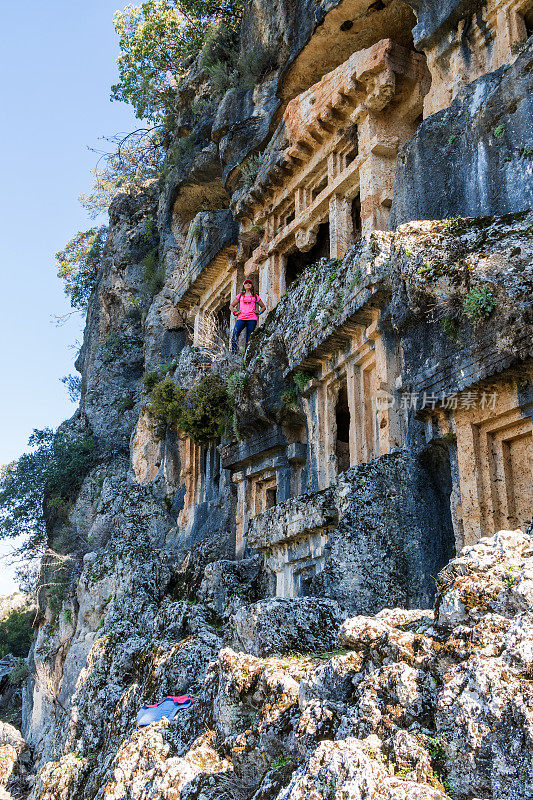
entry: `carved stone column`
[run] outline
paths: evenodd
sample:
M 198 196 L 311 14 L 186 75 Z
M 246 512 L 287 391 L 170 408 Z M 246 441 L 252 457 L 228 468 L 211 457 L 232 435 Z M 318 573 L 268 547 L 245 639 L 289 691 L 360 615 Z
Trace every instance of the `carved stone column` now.
M 338 194 L 334 194 L 330 200 L 329 208 L 330 238 L 330 258 L 342 259 L 353 240 L 353 226 L 351 212 L 351 201 Z
M 247 510 L 248 506 L 247 489 L 247 482 L 244 471 L 233 473 L 232 478 L 237 487 L 237 499 L 236 516 L 235 520 L 236 524 L 236 530 L 235 553 L 237 559 L 243 558 L 245 547 L 245 536 L 247 524 Z

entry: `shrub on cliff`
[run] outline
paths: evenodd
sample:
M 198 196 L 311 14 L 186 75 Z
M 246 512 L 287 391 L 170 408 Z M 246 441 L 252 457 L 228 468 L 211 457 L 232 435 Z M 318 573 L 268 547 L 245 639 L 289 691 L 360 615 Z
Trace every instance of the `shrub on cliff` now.
M 254 47 L 239 56 L 239 44 L 236 30 L 224 22 L 213 25 L 207 33 L 199 60 L 200 66 L 204 68 L 209 76 L 212 90 L 215 97 L 222 97 L 230 88 L 238 86 L 250 88 L 277 67 L 278 59 L 278 54 L 268 47 Z
M 151 401 L 147 409 L 150 416 L 156 424 L 156 434 L 160 439 L 164 438 L 167 426 L 178 430 L 197 444 L 202 445 L 223 434 L 231 413 L 226 386 L 216 375 L 207 374 L 196 384 L 186 389 L 178 388 L 169 377 L 151 389 Z
M 0 659 L 9 653 L 24 659 L 28 654 L 33 635 L 32 623 L 35 616 L 35 611 L 24 608 L 15 608 L 6 616 L 0 620 Z
M 198 383 L 187 390 L 183 399 L 183 410 L 180 422 L 182 432 L 198 444 L 202 444 L 222 434 L 227 424 L 230 413 L 226 385 L 216 376 L 208 373 Z
M 96 285 L 99 271 L 102 261 L 107 232 L 107 226 L 99 226 L 83 232 L 78 232 L 66 245 L 64 249 L 56 253 L 56 258 L 58 265 L 58 275 L 64 282 L 64 291 L 70 299 L 71 306 L 77 310 L 85 312 L 88 306 L 89 299 Z
M 155 428 L 156 436 L 160 439 L 164 438 L 167 427 L 177 427 L 182 413 L 182 408 L 183 392 L 177 388 L 170 378 L 166 378 L 166 380 L 156 383 L 151 390 L 151 401 L 147 408 L 149 415 L 155 423 Z
M 46 518 L 62 515 L 79 489 L 85 476 L 92 465 L 96 444 L 93 436 L 72 434 L 59 430 L 55 432 L 47 428 L 34 431 L 28 442 L 33 451 L 24 454 L 17 460 L 2 468 L 0 472 L 0 538 L 11 538 L 23 534 L 30 537 L 23 548 L 35 553 L 46 541 Z
M 488 286 L 480 286 L 470 290 L 463 302 L 463 313 L 476 325 L 491 314 L 496 305 L 496 299 L 494 294 Z

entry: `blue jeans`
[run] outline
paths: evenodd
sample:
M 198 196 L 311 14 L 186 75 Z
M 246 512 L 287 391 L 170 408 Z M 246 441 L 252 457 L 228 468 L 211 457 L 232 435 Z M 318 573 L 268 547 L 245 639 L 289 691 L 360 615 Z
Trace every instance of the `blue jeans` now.
M 257 320 L 245 320 L 237 319 L 234 328 L 231 341 L 231 349 L 232 353 L 238 353 L 238 339 L 242 331 L 246 329 L 246 344 L 248 344 L 249 337 L 253 332 L 257 324 Z

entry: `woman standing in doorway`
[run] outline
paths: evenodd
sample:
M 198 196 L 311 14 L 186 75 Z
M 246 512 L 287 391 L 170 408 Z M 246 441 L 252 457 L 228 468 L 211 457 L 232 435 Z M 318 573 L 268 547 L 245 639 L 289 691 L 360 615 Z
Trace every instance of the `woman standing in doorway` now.
M 259 295 L 255 294 L 252 280 L 248 278 L 244 280 L 241 292 L 230 305 L 231 312 L 237 317 L 232 335 L 231 346 L 232 353 L 238 353 L 238 339 L 242 331 L 246 330 L 246 345 L 250 336 L 256 327 L 258 319 L 258 313 L 262 313 L 266 308 Z

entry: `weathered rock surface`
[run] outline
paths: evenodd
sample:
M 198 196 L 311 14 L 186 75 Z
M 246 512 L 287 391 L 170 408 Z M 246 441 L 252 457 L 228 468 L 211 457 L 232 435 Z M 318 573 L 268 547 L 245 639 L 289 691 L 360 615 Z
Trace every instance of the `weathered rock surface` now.
M 343 613 L 337 604 L 329 599 L 307 598 L 281 599 L 277 598 L 260 601 L 253 605 L 239 609 L 231 620 L 231 633 L 235 647 L 256 656 L 264 656 L 276 653 L 289 653 L 296 650 L 302 652 L 314 652 L 327 650 L 334 646 L 338 626 L 343 617 Z
M 461 91 L 449 108 L 432 115 L 422 122 L 415 135 L 402 150 L 398 158 L 393 202 L 388 224 L 391 229 L 411 220 L 512 213 L 530 209 L 533 205 L 532 156 L 533 129 L 532 124 L 533 112 L 531 67 L 533 48 L 531 43 L 513 64 L 482 77 L 470 84 Z
M 12 800 L 12 798 L 26 795 L 29 787 L 29 774 L 31 767 L 31 754 L 23 738 L 18 730 L 8 723 L 0 722 L 0 800 Z
M 326 600 L 264 601 L 239 607 L 228 627 L 237 649 L 225 647 L 209 620 L 211 608 L 163 599 L 150 622 L 141 612 L 126 625 L 110 611 L 102 634 L 94 643 L 78 680 L 72 708 L 57 739 L 56 759 L 43 764 L 32 797 L 38 800 L 62 798 L 160 800 L 194 797 L 319 798 L 366 798 L 370 800 L 440 800 L 452 794 L 460 800 L 476 797 L 504 800 L 533 797 L 533 697 L 529 686 L 533 658 L 530 604 L 530 579 L 533 537 L 520 531 L 503 531 L 466 549 L 439 574 L 436 612 L 386 609 L 375 617 L 342 618 L 334 603 Z M 133 723 L 140 703 L 185 690 L 193 691 L 197 702 L 171 724 L 167 720 L 136 730 Z M 122 599 L 123 608 L 137 608 L 133 599 Z M 276 650 L 280 654 L 259 657 L 253 653 Z M 335 651 L 334 631 L 342 650 Z
M 391 777 L 383 765 L 367 753 L 372 751 L 372 740 L 360 740 L 350 737 L 338 742 L 324 741 L 319 745 L 306 765 L 297 770 L 288 787 L 278 795 L 278 800 L 305 800 L 318 797 L 341 797 L 357 800 L 367 797 L 376 800 L 444 800 L 446 794 L 429 786 L 421 785 L 414 781 Z

